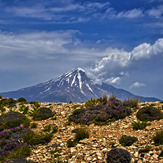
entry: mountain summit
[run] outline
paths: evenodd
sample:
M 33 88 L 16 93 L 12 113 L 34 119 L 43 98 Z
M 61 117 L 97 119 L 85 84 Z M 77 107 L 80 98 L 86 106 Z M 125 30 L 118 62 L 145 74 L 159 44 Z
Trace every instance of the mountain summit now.
M 139 98 L 143 101 L 159 101 L 159 99 L 147 97 L 139 97 L 127 91 L 122 89 L 118 89 L 112 86 L 105 83 L 102 83 L 102 85 L 94 84 L 91 79 L 89 79 L 86 75 L 85 71 L 81 68 L 76 68 L 58 77 L 42 83 L 29 87 L 10 92 L 0 93 L 3 97 L 10 97 L 14 98 L 25 97 L 28 101 L 32 101 L 51 102 L 67 102 L 71 101 L 76 102 L 84 102 L 91 98 L 97 98 L 102 97 L 105 93 L 109 96 L 113 94 L 117 96 L 117 98 L 121 99 L 122 100 L 129 98 Z

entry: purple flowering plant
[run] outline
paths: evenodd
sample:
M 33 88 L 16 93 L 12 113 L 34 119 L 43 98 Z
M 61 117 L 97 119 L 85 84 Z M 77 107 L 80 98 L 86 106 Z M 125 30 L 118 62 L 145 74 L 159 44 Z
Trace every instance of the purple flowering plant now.
M 112 121 L 113 121 L 124 118 L 132 113 L 131 108 L 128 104 L 127 106 L 125 101 L 125 103 L 119 100 L 115 97 L 115 96 L 108 99 L 107 100 L 105 96 L 104 98 L 92 99 L 88 100 L 85 104 L 85 108 L 75 110 L 71 116 L 70 114 L 69 121 L 72 121 L 76 123 L 88 124 L 88 125 L 92 123 L 98 124 L 106 124 Z
M 21 135 L 20 132 L 24 133 L 24 131 L 30 130 L 30 129 L 20 126 L 16 126 L 18 127 L 9 128 L 11 129 L 6 129 L 0 132 L 0 160 L 2 160 L 14 151 L 17 151 L 19 148 L 24 147 L 28 147 L 29 149 L 29 145 L 27 143 L 23 142 L 23 138 L 21 136 L 23 136 L 23 134 Z M 17 135 L 15 134 L 19 135 L 15 137 L 12 135 Z

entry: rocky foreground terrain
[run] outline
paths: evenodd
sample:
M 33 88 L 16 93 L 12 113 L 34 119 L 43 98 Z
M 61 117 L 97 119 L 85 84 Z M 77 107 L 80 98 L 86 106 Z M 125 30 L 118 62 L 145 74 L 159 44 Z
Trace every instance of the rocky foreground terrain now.
M 74 133 L 71 131 L 82 126 L 74 123 L 68 123 L 68 118 L 72 113 L 76 109 L 80 108 L 80 106 L 84 106 L 84 103 L 71 103 L 73 104 L 65 103 L 41 103 L 41 107 L 45 106 L 56 112 L 54 117 L 44 120 L 38 121 L 34 121 L 27 113 L 26 116 L 33 122 L 38 123 L 37 128 L 32 129 L 33 131 L 38 132 L 43 130 L 44 126 L 48 124 L 56 124 L 58 127 L 58 132 L 53 135 L 52 139 L 49 143 L 42 145 L 37 145 L 33 146 L 31 154 L 25 159 L 40 163 L 62 162 L 77 163 L 87 163 L 91 162 L 104 163 L 106 162 L 107 152 L 111 150 L 113 147 L 122 148 L 130 152 L 132 158 L 131 161 L 133 163 L 148 163 L 163 163 L 163 157 L 159 156 L 163 148 L 163 145 L 155 146 L 153 143 L 152 138 L 155 133 L 163 128 L 163 119 L 159 120 L 151 121 L 151 125 L 142 130 L 133 130 L 132 123 L 133 121 L 137 121 L 136 113 L 139 109 L 133 113 L 128 117 L 118 120 L 107 125 L 97 126 L 99 125 L 91 124 L 86 126 L 89 131 L 89 137 L 79 141 L 79 143 L 74 147 L 67 148 L 67 141 L 74 138 Z M 138 141 L 131 145 L 124 147 L 118 142 L 122 135 L 133 136 L 137 137 Z M 159 102 L 153 103 L 139 103 L 139 108 L 153 104 L 154 107 L 160 108 L 163 112 L 163 103 Z M 18 102 L 13 110 L 19 112 L 20 108 L 20 104 Z M 146 148 L 149 147 L 150 149 L 148 152 L 142 153 L 139 151 Z M 31 104 L 28 103 L 24 106 L 29 106 L 29 111 L 33 109 Z M 5 112 L 7 112 L 11 109 L 7 108 Z

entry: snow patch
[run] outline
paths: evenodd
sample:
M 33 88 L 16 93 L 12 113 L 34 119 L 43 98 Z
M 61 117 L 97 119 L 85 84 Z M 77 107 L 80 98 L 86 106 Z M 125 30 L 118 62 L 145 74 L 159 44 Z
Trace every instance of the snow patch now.
M 78 76 L 77 77 L 79 81 L 79 87 L 82 91 L 82 82 L 81 75 L 78 71 Z
M 81 68 L 78 68 L 75 70 L 84 72 L 86 71 Z
M 43 92 L 46 92 L 52 88 L 50 87 Z
M 71 88 L 75 82 L 76 76 L 76 74 L 73 78 L 71 85 Z
M 94 93 L 92 89 L 91 88 L 87 82 L 86 85 L 91 92 Z

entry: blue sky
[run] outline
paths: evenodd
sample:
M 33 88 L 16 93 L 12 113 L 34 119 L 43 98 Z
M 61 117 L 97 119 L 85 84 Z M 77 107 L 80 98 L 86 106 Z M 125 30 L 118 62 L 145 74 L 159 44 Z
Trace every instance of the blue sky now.
M 48 0 L 0 0 L 0 77 L 0 92 L 15 90 L 42 82 L 58 76 L 76 67 L 80 67 L 86 70 L 88 75 L 97 83 L 105 82 L 119 88 L 123 88 L 139 95 L 146 96 L 154 96 L 163 100 L 163 95 L 162 91 L 163 85 L 163 0 L 134 0 L 130 1 L 114 0 Z

